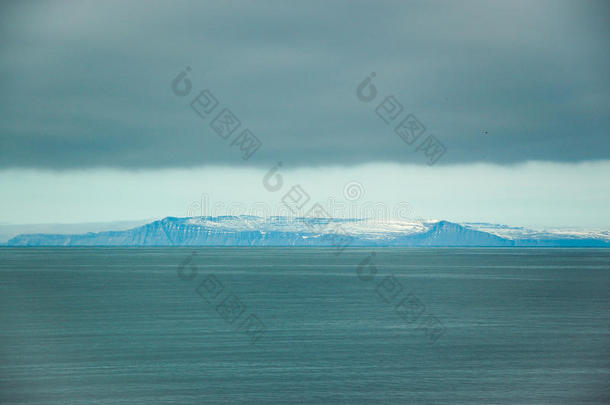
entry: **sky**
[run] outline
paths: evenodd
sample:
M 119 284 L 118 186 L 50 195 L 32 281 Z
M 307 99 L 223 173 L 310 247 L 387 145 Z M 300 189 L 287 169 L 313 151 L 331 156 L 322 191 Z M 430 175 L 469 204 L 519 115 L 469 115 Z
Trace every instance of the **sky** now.
M 140 220 L 192 214 L 196 201 L 211 201 L 209 214 L 280 212 L 282 196 L 294 185 L 301 185 L 313 201 L 342 203 L 351 209 L 335 209 L 336 216 L 365 215 L 365 203 L 408 207 L 409 217 L 501 223 L 537 227 L 610 227 L 610 94 L 610 1 L 449 1 L 223 2 L 87 1 L 9 2 L 0 5 L 0 224 L 65 223 Z M 270 192 L 260 180 L 279 162 L 286 186 L 278 192 Z M 357 199 L 347 193 L 350 184 L 358 191 Z M 405 132 L 405 126 L 416 122 L 417 131 Z M 239 125 L 222 126 L 230 112 L 231 122 Z

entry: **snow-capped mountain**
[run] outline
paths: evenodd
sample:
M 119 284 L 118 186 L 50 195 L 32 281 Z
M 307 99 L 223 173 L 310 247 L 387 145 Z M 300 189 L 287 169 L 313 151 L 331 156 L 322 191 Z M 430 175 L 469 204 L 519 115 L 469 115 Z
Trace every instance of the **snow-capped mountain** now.
M 7 242 L 8 246 L 431 246 L 562 247 L 610 247 L 610 231 L 591 232 L 572 232 L 561 230 L 534 231 L 529 229 L 482 223 L 469 223 L 459 224 L 446 221 L 407 221 L 403 220 L 379 221 L 368 219 L 343 219 L 273 217 L 265 218 L 250 216 L 221 216 L 217 217 L 196 217 L 180 218 L 170 217 L 128 230 L 69 235 L 63 234 L 28 234 L 16 236 Z

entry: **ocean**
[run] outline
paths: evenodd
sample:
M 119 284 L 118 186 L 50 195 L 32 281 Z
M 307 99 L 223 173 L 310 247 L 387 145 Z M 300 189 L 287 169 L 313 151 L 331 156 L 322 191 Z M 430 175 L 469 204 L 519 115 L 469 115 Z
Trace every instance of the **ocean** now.
M 610 404 L 610 249 L 348 248 L 341 252 L 331 248 L 0 248 L 0 404 L 521 404 Z

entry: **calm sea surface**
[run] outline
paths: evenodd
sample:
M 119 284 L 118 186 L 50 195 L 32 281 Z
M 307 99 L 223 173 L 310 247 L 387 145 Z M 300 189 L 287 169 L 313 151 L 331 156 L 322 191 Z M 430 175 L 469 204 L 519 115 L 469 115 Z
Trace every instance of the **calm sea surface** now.
M 375 249 L 348 249 L 338 256 L 331 248 L 0 248 L 0 404 L 274 404 L 315 403 L 320 404 L 493 403 L 555 404 L 610 403 L 610 249 Z

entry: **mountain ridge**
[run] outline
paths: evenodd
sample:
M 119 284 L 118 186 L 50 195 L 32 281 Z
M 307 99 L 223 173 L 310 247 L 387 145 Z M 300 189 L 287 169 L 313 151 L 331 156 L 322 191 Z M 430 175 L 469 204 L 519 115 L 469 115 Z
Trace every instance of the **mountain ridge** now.
M 399 220 L 377 221 L 369 219 L 341 218 L 326 218 L 260 217 L 244 216 L 191 217 L 182 218 L 168 217 L 126 230 L 95 232 L 80 234 L 21 234 L 9 240 L 6 246 L 332 246 L 336 245 L 350 246 L 479 247 L 610 247 L 610 235 L 607 231 L 600 232 L 534 231 L 520 227 L 482 223 L 468 223 L 462 224 L 446 221 L 413 221 Z

